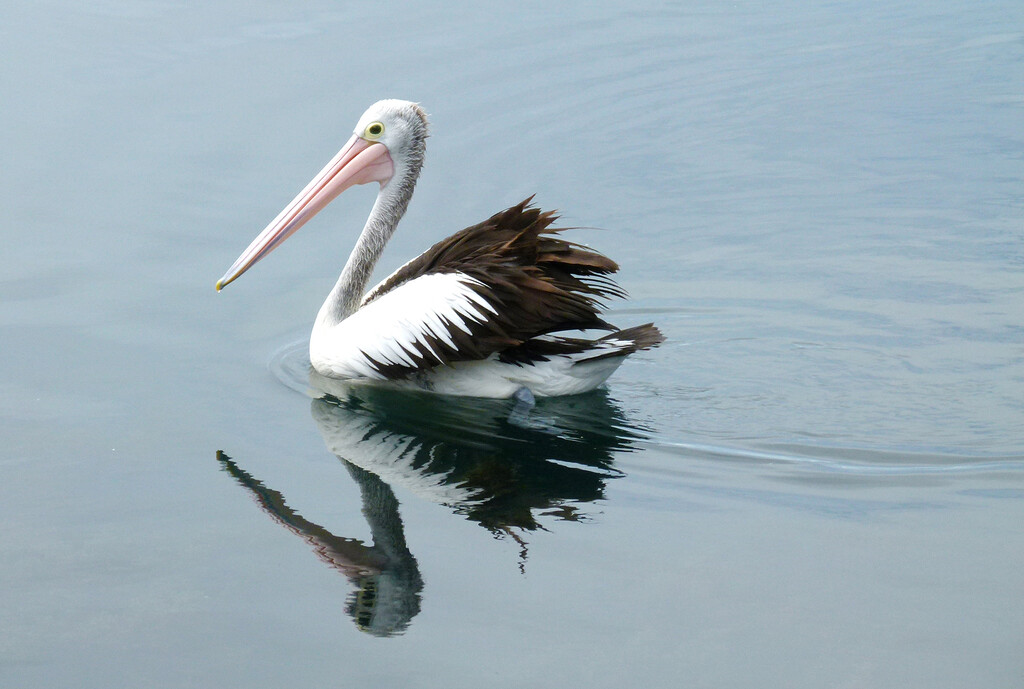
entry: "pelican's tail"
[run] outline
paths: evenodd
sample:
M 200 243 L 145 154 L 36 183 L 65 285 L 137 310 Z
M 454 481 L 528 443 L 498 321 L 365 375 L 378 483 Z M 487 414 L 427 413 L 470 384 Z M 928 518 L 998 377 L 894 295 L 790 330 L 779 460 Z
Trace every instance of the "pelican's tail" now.
M 616 331 L 602 337 L 594 341 L 589 351 L 579 358 L 580 363 L 587 361 L 592 361 L 605 358 L 629 355 L 638 351 L 650 349 L 659 345 L 666 339 L 659 329 L 651 323 Z

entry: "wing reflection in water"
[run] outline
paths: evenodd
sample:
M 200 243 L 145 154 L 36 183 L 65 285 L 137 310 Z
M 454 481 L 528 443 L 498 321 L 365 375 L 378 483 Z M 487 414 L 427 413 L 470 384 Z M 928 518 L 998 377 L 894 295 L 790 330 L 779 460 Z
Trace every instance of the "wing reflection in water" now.
M 312 402 L 312 414 L 331 453 L 378 476 L 389 484 L 403 486 L 426 500 L 443 504 L 475 521 L 497 535 L 540 527 L 538 518 L 547 515 L 565 520 L 581 517 L 580 505 L 602 498 L 605 480 L 622 475 L 613 467 L 614 453 L 628 450 L 647 431 L 629 426 L 622 412 L 604 390 L 573 397 L 542 399 L 531 410 L 523 411 L 510 402 L 413 393 L 369 386 L 343 386 L 323 378 L 313 381 L 325 396 Z
M 495 536 L 512 538 L 520 545 L 521 568 L 526 556 L 525 532 L 541 528 L 545 519 L 578 521 L 585 518 L 584 506 L 603 497 L 605 482 L 622 474 L 613 467 L 614 454 L 628 450 L 648 431 L 630 425 L 616 403 L 602 390 L 574 397 L 539 400 L 534 408 L 521 408 L 511 402 L 447 397 L 360 385 L 347 385 L 312 374 L 311 381 L 320 398 L 312 400 L 312 415 L 329 450 L 339 457 L 360 488 L 364 514 L 372 533 L 373 545 L 335 535 L 289 508 L 283 496 L 251 476 L 221 452 L 217 459 L 278 523 L 306 540 L 323 561 L 344 574 L 357 587 L 346 608 L 361 630 L 381 637 L 401 633 L 419 611 L 422 582 L 416 560 L 407 547 L 397 500 L 390 486 L 399 486 L 481 524 Z

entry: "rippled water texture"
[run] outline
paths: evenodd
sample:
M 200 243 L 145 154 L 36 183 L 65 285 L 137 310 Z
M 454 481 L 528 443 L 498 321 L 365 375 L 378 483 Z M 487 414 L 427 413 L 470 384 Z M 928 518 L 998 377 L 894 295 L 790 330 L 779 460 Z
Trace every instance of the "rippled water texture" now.
M 111 2 L 12 5 L 0 20 L 4 234 L 0 263 L 0 526 L 0 685 L 16 687 L 544 686 L 1019 687 L 1022 677 L 1024 558 L 1024 7 L 1019 3 L 654 3 L 637 10 L 598 2 L 498 7 L 461 5 Z M 629 300 L 612 305 L 611 320 L 624 326 L 655 321 L 669 341 L 628 361 L 601 391 L 524 408 L 511 402 L 456 400 L 331 383 L 308 373 L 307 332 L 372 203 L 373 189 L 354 188 L 219 296 L 212 285 L 250 240 L 337 150 L 366 106 L 384 96 L 419 100 L 432 116 L 426 166 L 411 207 L 376 271 L 381 277 L 442 237 L 533 194 L 582 240 L 616 258 Z

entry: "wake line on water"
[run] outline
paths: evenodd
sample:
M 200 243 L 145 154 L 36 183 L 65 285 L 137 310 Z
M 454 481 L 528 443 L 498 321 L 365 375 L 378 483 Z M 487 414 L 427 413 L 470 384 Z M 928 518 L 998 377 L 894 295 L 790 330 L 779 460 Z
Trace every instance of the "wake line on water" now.
M 831 473 L 872 476 L 887 475 L 929 475 L 966 474 L 1013 471 L 1024 471 L 1024 457 L 1012 455 L 1001 457 L 977 457 L 938 453 L 928 454 L 937 459 L 945 459 L 948 463 L 910 461 L 903 463 L 891 457 L 898 453 L 880 450 L 856 449 L 856 453 L 869 457 L 873 455 L 880 459 L 875 462 L 856 462 L 840 459 L 774 452 L 765 450 L 726 447 L 707 444 L 682 442 L 663 439 L 651 438 L 637 444 L 659 449 L 715 457 L 727 460 L 742 460 L 803 466 Z M 905 457 L 925 453 L 906 453 Z

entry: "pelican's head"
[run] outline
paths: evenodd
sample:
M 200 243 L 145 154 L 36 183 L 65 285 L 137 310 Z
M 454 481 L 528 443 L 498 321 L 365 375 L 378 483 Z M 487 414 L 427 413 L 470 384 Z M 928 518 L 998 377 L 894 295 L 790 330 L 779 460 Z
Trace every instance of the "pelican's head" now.
M 338 153 L 257 237 L 215 285 L 218 291 L 237 278 L 291 235 L 342 192 L 353 185 L 379 182 L 382 190 L 400 187 L 406 203 L 422 165 L 428 128 L 425 112 L 416 104 L 408 101 L 388 99 L 379 101 L 366 110 L 356 125 L 353 135 Z
M 382 145 L 386 148 L 393 165 L 393 177 L 399 178 L 409 174 L 417 175 L 422 165 L 426 139 L 428 134 L 428 124 L 426 115 L 417 103 L 401 100 L 387 99 L 379 101 L 368 108 L 360 118 L 353 133 L 353 138 Z M 381 185 L 386 185 L 389 180 L 384 180 Z

